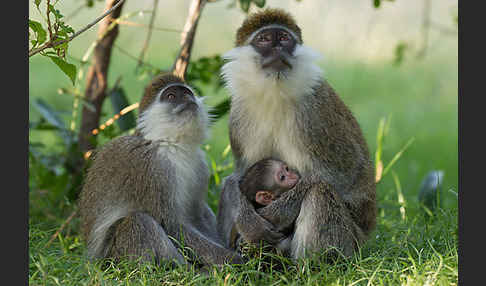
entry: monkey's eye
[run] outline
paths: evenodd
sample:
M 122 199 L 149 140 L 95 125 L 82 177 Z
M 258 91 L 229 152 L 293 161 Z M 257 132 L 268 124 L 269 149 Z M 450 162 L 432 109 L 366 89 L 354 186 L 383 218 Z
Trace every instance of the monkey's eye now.
M 262 44 L 266 44 L 270 42 L 271 42 L 272 38 L 271 40 L 271 34 L 267 33 L 262 33 L 257 36 L 257 41 Z
M 280 177 L 280 181 L 284 181 L 285 179 L 285 175 L 281 175 Z
M 285 166 L 285 169 L 288 173 L 289 171 L 289 170 L 288 166 Z

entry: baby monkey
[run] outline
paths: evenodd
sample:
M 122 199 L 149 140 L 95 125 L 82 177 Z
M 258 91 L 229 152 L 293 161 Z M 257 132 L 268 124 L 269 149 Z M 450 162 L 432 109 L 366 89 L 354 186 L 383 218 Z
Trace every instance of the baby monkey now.
M 280 197 L 284 193 L 294 187 L 300 179 L 300 175 L 297 171 L 290 169 L 286 163 L 280 160 L 270 158 L 266 159 L 263 159 L 252 165 L 246 172 L 240 181 L 239 186 L 242 194 L 254 205 L 255 209 L 263 207 L 269 204 Z
M 242 195 L 246 197 L 252 204 L 257 212 L 277 199 L 284 193 L 292 189 L 297 184 L 300 179 L 300 174 L 295 170 L 290 169 L 285 162 L 272 158 L 267 158 L 259 161 L 252 165 L 245 173 L 239 182 L 239 187 Z M 238 232 L 235 225 L 233 225 L 230 236 L 230 241 L 229 246 L 233 249 L 238 249 L 241 253 L 241 237 Z M 274 246 L 283 253 L 290 251 L 291 236 Z M 291 230 L 277 222 L 276 227 L 280 229 L 283 233 L 287 233 Z M 279 221 L 279 218 L 273 218 L 273 221 Z

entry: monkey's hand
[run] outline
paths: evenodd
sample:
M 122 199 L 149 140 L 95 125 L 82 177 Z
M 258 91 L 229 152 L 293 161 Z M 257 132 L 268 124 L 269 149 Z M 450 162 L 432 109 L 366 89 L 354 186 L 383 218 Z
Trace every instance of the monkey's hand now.
M 304 198 L 309 188 L 309 184 L 310 178 L 306 178 L 305 182 L 303 177 L 294 187 L 294 188 L 282 194 L 282 196 L 268 205 L 263 208 L 258 209 L 257 213 L 274 225 L 276 230 L 280 232 L 292 226 L 300 212 L 301 205 Z
M 237 230 L 240 234 L 244 241 L 255 243 L 264 240 L 270 243 L 275 245 L 285 238 L 285 235 L 277 230 L 273 225 L 264 218 L 257 213 L 254 208 L 244 195 L 240 195 L 240 207 L 236 219 L 235 223 Z

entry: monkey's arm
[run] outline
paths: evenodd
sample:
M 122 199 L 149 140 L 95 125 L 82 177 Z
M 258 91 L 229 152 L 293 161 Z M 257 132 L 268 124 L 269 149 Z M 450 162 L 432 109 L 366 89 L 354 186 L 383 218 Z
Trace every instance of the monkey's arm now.
M 220 208 L 218 216 L 218 228 L 226 244 L 229 248 L 233 226 L 246 242 L 257 242 L 261 240 L 265 240 L 271 243 L 277 243 L 284 238 L 284 234 L 276 231 L 273 225 L 257 214 L 253 206 L 240 191 L 238 185 L 238 176 L 234 173 L 225 179 L 220 201 Z
M 310 182 L 315 181 L 313 175 L 308 177 L 303 177 L 294 188 L 286 192 L 278 199 L 263 208 L 258 209 L 257 213 L 274 225 L 279 232 L 291 226 L 295 221 L 300 211 L 302 202 L 309 188 L 307 186 L 311 185 Z

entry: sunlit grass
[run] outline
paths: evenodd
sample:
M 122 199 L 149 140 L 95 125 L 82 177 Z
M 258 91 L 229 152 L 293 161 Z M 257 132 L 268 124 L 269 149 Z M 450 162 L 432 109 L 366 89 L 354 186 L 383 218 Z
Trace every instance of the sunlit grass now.
M 79 243 L 79 235 L 73 234 L 56 239 L 50 247 L 44 247 L 54 230 L 44 230 L 42 225 L 30 224 L 29 239 L 29 285 L 108 285 L 194 285 L 374 285 L 457 285 L 458 276 L 457 229 L 457 208 L 447 210 L 439 209 L 434 217 L 430 218 L 412 207 L 405 220 L 401 219 L 398 209 L 387 212 L 386 216 L 379 216 L 377 228 L 373 233 L 371 238 L 354 257 L 348 259 L 340 258 L 334 263 L 325 263 L 322 256 L 293 263 L 286 259 L 259 251 L 245 265 L 214 267 L 205 272 L 198 271 L 192 267 L 171 267 L 167 264 L 160 266 L 123 261 L 118 264 L 98 262 L 88 262 L 83 255 L 84 245 Z

